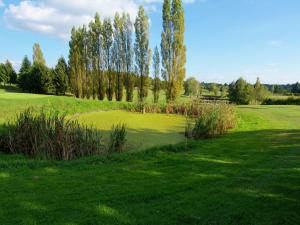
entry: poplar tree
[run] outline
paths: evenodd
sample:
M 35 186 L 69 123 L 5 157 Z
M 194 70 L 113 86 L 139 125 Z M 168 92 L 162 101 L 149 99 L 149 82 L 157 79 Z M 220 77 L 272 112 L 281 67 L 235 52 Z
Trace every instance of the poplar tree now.
M 106 71 L 107 75 L 107 97 L 109 101 L 112 101 L 113 97 L 114 89 L 114 75 L 112 71 L 112 55 L 113 35 L 113 30 L 112 26 L 111 21 L 110 19 L 104 19 L 102 33 L 103 42 L 104 60 L 104 70 Z
M 83 80 L 82 81 L 82 87 L 83 93 L 82 98 L 90 98 L 90 84 L 89 57 L 89 38 L 86 26 L 84 24 L 82 28 L 79 28 L 80 38 L 80 43 L 79 41 L 81 59 L 82 75 Z
M 184 34 L 185 30 L 184 21 L 184 12 L 182 0 L 172 0 L 172 4 L 170 0 L 164 0 L 163 9 L 163 28 L 161 46 L 162 59 L 163 71 L 163 76 L 167 83 L 166 91 L 167 101 L 170 102 L 176 100 L 182 89 L 182 85 L 185 77 L 186 52 L 186 48 L 184 42 Z
M 90 82 L 91 88 L 90 86 L 92 98 L 95 100 L 97 95 L 97 85 L 98 83 L 96 79 L 97 77 L 97 63 L 98 59 L 97 50 L 97 39 L 96 30 L 95 26 L 96 26 L 94 21 L 91 21 L 89 24 L 89 29 L 88 33 L 89 39 L 89 53 L 90 67 L 91 84 Z
M 149 26 L 148 17 L 145 13 L 144 8 L 140 5 L 137 17 L 135 23 L 135 32 L 136 36 L 134 49 L 135 51 L 136 70 L 138 77 L 139 75 L 138 88 L 138 98 L 140 102 L 143 102 L 147 96 L 148 92 L 148 86 L 149 66 L 151 58 L 151 52 L 149 48 Z
M 130 102 L 133 101 L 134 82 L 134 78 L 132 69 L 133 65 L 133 57 L 134 53 L 133 50 L 132 41 L 133 25 L 130 18 L 130 15 L 128 14 L 123 13 L 123 20 L 125 21 L 124 28 L 124 42 L 123 40 L 125 55 L 125 81 L 126 97 L 126 101 Z
M 35 43 L 33 47 L 33 61 L 34 63 L 38 63 L 44 65 L 46 65 L 46 62 L 44 58 L 43 53 L 39 44 L 40 43 Z
M 164 0 L 163 5 L 163 30 L 161 36 L 161 45 L 162 67 L 162 76 L 163 78 L 166 82 L 166 93 L 167 101 L 169 101 L 171 96 L 172 88 L 174 85 L 174 78 L 172 72 L 173 72 L 172 67 L 172 61 L 173 63 L 172 56 L 172 27 L 171 6 L 171 1 L 169 0 Z
M 93 28 L 93 32 L 95 36 L 94 51 L 95 55 L 94 56 L 94 60 L 95 80 L 98 81 L 96 86 L 98 89 L 98 99 L 102 101 L 105 97 L 106 87 L 105 88 L 106 82 L 103 69 L 103 48 L 102 44 L 103 40 L 101 32 L 102 32 L 102 22 L 101 22 L 99 14 L 96 14 Z
M 118 13 L 116 13 L 114 20 L 114 32 L 113 53 L 113 61 L 116 78 L 115 79 L 115 92 L 116 100 L 118 101 L 122 101 L 123 95 L 123 74 L 125 65 L 125 61 L 124 40 L 124 25 L 125 21 L 120 17 Z
M 156 46 L 154 51 L 153 58 L 153 70 L 154 74 L 153 79 L 153 85 L 152 92 L 153 90 L 154 103 L 157 103 L 159 99 L 160 89 L 160 57 L 158 47 Z
M 82 68 L 81 59 L 80 44 L 81 40 L 79 31 L 74 28 L 76 27 L 73 27 L 71 33 L 71 39 L 69 43 L 70 50 L 69 51 L 69 56 L 70 76 L 70 81 L 71 89 L 75 96 L 78 98 L 82 97 Z

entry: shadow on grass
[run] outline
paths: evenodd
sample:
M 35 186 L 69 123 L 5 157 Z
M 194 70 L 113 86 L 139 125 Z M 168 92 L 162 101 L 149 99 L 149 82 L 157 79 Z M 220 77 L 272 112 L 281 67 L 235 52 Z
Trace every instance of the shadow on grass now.
M 133 154 L 124 154 L 111 156 L 111 161 L 100 156 L 77 160 L 70 162 L 55 162 L 28 160 L 20 156 L 0 155 L 0 206 L 1 210 L 0 219 L 4 224 L 185 224 L 298 224 L 300 217 L 300 130 L 264 130 L 258 131 L 231 133 L 216 139 L 189 143 L 189 151 L 178 151 L 186 144 L 180 144 L 175 154 L 171 145 Z M 159 135 L 158 131 L 150 131 Z M 113 159 L 123 159 L 117 162 Z M 11 165 L 5 168 L 4 164 Z M 33 164 L 40 165 L 31 167 Z
M 5 85 L 0 85 L 0 89 L 2 89 L 6 92 L 11 93 L 22 93 L 22 91 L 19 87 L 12 85 L 7 85 L 3 86 Z

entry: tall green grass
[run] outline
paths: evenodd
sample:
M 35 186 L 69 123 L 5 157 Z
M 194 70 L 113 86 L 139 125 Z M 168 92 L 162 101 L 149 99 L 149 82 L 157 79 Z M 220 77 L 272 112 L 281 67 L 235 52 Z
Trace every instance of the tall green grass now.
M 127 142 L 126 135 L 127 135 L 126 126 L 125 124 L 118 124 L 117 126 L 113 125 L 110 135 L 109 148 L 109 152 L 122 152 L 125 148 L 126 140 Z
M 223 104 L 207 104 L 202 107 L 202 111 L 199 115 L 195 117 L 191 117 L 187 120 L 187 124 L 185 132 L 186 137 L 191 138 L 197 139 L 201 139 L 212 138 L 226 133 L 230 129 L 234 128 L 236 124 L 236 118 L 234 109 L 231 105 Z
M 15 121 L 5 124 L 0 137 L 0 143 L 3 151 L 15 154 L 23 154 L 35 158 L 57 160 L 70 160 L 86 156 L 90 156 L 99 154 L 105 151 L 100 132 L 94 129 L 85 126 L 81 126 L 77 121 L 67 120 L 64 115 L 61 115 L 57 112 L 51 112 L 47 113 L 43 110 L 35 114 L 31 109 L 28 109 L 18 115 Z

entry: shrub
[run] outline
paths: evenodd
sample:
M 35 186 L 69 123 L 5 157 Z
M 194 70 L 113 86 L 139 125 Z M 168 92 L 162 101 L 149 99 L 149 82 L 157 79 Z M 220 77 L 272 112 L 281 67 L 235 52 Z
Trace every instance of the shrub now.
M 233 107 L 229 105 L 207 105 L 202 109 L 202 113 L 198 116 L 191 119 L 194 122 L 188 121 L 185 133 L 186 137 L 191 138 L 199 139 L 204 138 L 212 138 L 225 133 L 230 129 L 235 126 L 235 115 Z
M 87 127 L 83 127 L 76 121 L 66 119 L 64 115 L 60 115 L 56 112 L 45 113 L 43 110 L 35 115 L 32 110 L 28 109 L 18 115 L 15 122 L 6 124 L 0 138 L 1 147 L 8 153 L 21 154 L 28 155 L 28 156 L 42 159 L 61 160 L 70 160 L 85 156 L 100 154 L 104 149 L 99 131 Z
M 231 83 L 229 87 L 229 97 L 230 101 L 240 105 L 249 105 L 253 97 L 254 88 L 248 83 L 245 80 L 241 78 L 235 82 Z
M 127 131 L 126 130 L 126 125 L 124 124 L 119 124 L 117 125 L 112 127 L 112 130 L 110 135 L 109 148 L 109 152 L 122 152 L 125 148 Z

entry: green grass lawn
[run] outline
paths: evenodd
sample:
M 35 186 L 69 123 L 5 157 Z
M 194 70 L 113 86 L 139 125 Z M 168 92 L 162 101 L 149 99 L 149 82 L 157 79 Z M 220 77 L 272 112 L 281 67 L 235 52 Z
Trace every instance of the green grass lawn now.
M 300 218 L 300 106 L 244 106 L 237 108 L 238 126 L 225 136 L 216 139 L 178 144 L 172 147 L 159 147 L 144 151 L 114 155 L 107 157 L 101 156 L 88 158 L 67 162 L 37 161 L 20 156 L 0 155 L 0 224 L 49 225 L 145 224 L 242 224 L 259 224 L 266 225 L 299 224 Z M 0 96 L 0 119 L 12 115 L 26 105 L 42 105 L 46 100 L 56 107 L 69 107 L 70 114 L 77 112 L 90 112 L 78 115 L 82 123 L 91 123 L 104 130 L 110 127 L 109 119 L 113 118 L 117 122 L 125 120 L 132 131 L 128 138 L 136 142 L 137 147 L 153 135 L 158 144 L 164 139 L 179 142 L 183 140 L 179 133 L 181 120 L 174 116 L 129 113 L 120 111 L 101 112 L 102 107 L 107 110 L 112 105 L 91 101 L 75 100 L 71 98 L 47 96 L 43 98 L 22 100 L 12 99 L 10 104 Z M 146 130 L 150 130 L 147 136 Z

